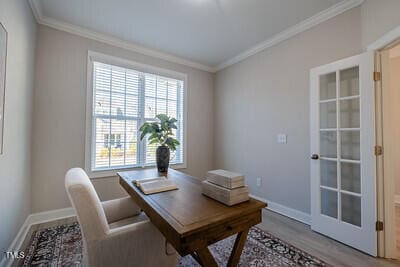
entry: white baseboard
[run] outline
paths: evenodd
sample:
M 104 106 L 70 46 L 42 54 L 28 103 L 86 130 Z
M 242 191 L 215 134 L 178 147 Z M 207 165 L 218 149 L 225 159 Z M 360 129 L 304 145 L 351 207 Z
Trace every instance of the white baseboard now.
M 29 221 L 30 225 L 41 223 L 43 223 L 58 219 L 66 218 L 68 217 L 75 216 L 75 210 L 71 207 L 67 208 L 61 209 L 46 211 L 44 212 L 34 213 L 28 216 Z
M 28 232 L 32 225 L 48 222 L 53 220 L 65 218 L 75 216 L 75 210 L 71 207 L 67 208 L 35 213 L 28 215 L 25 221 L 18 232 L 8 249 L 8 251 L 20 251 L 22 244 L 24 241 Z M 4 256 L 0 263 L 0 266 L 11 266 L 12 262 L 11 258 L 8 259 Z
M 305 213 L 301 211 L 288 207 L 260 197 L 250 194 L 251 197 L 267 203 L 268 205 L 267 209 L 285 216 L 296 220 L 308 225 L 312 224 L 311 223 L 311 218 L 310 214 Z
M 9 247 L 7 251 L 19 251 L 19 249 L 21 246 L 27 234 L 30 227 L 29 226 L 28 219 L 30 215 L 28 215 L 28 216 L 19 230 L 17 234 Z M 1 256 L 3 257 L 0 263 L 0 266 L 6 267 L 7 266 L 11 266 L 13 260 L 10 258 L 6 258 L 5 252 L 2 253 L 5 253 Z

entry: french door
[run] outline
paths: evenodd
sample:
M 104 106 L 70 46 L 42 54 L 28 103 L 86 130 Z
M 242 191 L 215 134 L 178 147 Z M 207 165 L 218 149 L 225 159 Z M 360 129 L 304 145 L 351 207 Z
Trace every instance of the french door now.
M 311 193 L 311 228 L 316 231 L 374 256 L 377 254 L 377 236 L 375 228 L 376 218 L 375 159 L 374 151 L 375 143 L 375 127 L 374 122 L 375 114 L 373 73 L 374 69 L 373 53 L 366 53 L 312 69 L 310 73 L 311 91 L 310 105 L 311 133 Z

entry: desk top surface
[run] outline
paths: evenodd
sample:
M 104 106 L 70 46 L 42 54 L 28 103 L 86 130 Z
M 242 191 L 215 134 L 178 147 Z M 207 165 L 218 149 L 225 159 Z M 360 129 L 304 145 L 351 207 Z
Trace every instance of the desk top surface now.
M 144 170 L 123 172 L 119 172 L 120 183 L 152 220 L 164 221 L 171 227 L 182 237 L 201 230 L 208 227 L 229 221 L 238 217 L 258 211 L 267 206 L 266 203 L 250 198 L 250 200 L 240 204 L 229 207 L 208 197 L 202 195 L 201 180 L 178 171 L 169 168 L 168 174 L 159 174 L 156 169 L 146 169 Z M 141 179 L 158 177 L 159 176 L 165 176 L 176 183 L 178 190 L 164 192 L 148 195 L 143 194 L 133 183 L 132 181 Z

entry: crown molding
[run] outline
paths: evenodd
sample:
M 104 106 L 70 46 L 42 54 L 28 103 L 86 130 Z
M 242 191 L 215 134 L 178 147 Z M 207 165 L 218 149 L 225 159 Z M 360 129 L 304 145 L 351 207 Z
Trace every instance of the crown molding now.
M 219 71 L 234 64 L 244 60 L 245 59 L 262 51 L 280 43 L 296 35 L 332 18 L 343 13 L 348 10 L 358 6 L 362 4 L 365 0 L 344 0 L 321 12 L 291 27 L 279 33 L 273 37 L 264 41 L 253 47 L 224 62 L 220 64 L 215 67 L 216 71 Z
M 152 57 L 198 69 L 209 72 L 214 73 L 241 61 L 262 51 L 280 43 L 296 35 L 349 10 L 362 4 L 365 0 L 344 0 L 333 6 L 289 28 L 245 51 L 226 61 L 216 66 L 210 66 L 202 64 L 166 53 L 152 49 L 126 41 L 104 34 L 71 24 L 60 21 L 43 15 L 42 9 L 38 0 L 28 0 L 31 6 L 34 15 L 38 23 L 49 27 L 87 38 L 114 46 Z
M 106 34 L 104 34 L 78 26 L 68 23 L 63 22 L 43 15 L 42 9 L 40 3 L 36 0 L 29 0 L 33 13 L 38 23 L 55 29 L 63 31 L 83 37 L 110 45 L 128 50 L 148 56 L 156 58 L 183 65 L 208 72 L 215 73 L 215 68 L 210 66 L 199 63 L 179 57 L 166 53 L 152 49 L 126 41 L 120 39 Z
M 368 44 L 367 51 L 372 51 L 384 49 L 386 48 L 395 42 L 400 38 L 400 26 L 399 26 L 388 32 L 378 39 L 369 45 Z
M 39 23 L 40 19 L 42 16 L 42 10 L 40 4 L 39 4 L 34 0 L 28 0 L 29 4 L 30 5 L 34 16 L 37 22 Z

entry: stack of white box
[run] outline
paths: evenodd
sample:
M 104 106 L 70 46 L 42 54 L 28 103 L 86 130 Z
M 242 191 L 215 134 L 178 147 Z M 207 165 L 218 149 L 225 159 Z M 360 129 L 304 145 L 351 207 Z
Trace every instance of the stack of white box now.
M 245 184 L 244 176 L 240 174 L 231 172 L 224 170 L 213 170 L 207 172 L 205 180 L 202 185 L 203 191 L 202 189 L 203 194 L 218 201 L 230 206 L 249 200 L 249 192 L 248 188 Z

